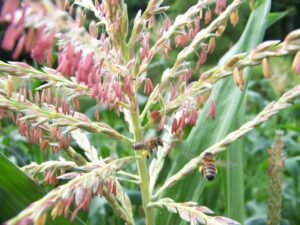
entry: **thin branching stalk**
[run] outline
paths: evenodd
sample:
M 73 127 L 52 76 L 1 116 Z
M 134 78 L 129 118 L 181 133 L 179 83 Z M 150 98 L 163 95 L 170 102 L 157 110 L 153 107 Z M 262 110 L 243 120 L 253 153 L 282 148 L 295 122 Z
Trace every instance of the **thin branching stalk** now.
M 167 81 L 175 76 L 178 69 L 187 58 L 189 56 L 195 52 L 198 49 L 202 42 L 211 36 L 213 31 L 217 29 L 221 24 L 226 23 L 231 13 L 237 9 L 243 2 L 242 0 L 234 0 L 216 19 L 209 24 L 209 26 L 204 29 L 203 29 L 198 33 L 196 35 L 191 43 L 181 51 L 180 51 L 174 64 L 172 68 L 171 69 L 167 69 L 164 73 L 168 71 L 165 76 L 167 77 L 162 77 L 162 85 L 164 85 Z
M 198 167 L 201 163 L 205 154 L 205 153 L 209 152 L 215 155 L 223 151 L 225 151 L 227 146 L 244 135 L 258 126 L 280 111 L 291 106 L 290 102 L 299 97 L 300 95 L 300 85 L 297 85 L 292 89 L 283 94 L 279 100 L 275 102 L 269 104 L 252 120 L 248 122 L 243 125 L 238 129 L 230 133 L 224 138 L 220 141 L 205 150 L 198 156 L 192 159 L 187 163 L 175 174 L 167 179 L 163 185 L 156 193 L 153 198 L 157 198 L 163 190 L 164 190 L 185 177 L 189 173 Z
M 170 39 L 171 36 L 180 29 L 190 23 L 193 17 L 203 10 L 206 7 L 216 1 L 214 0 L 201 0 L 196 4 L 190 8 L 182 15 L 178 15 L 175 19 L 174 23 L 167 29 L 169 30 L 165 30 L 161 37 L 156 41 L 149 51 L 149 57 L 147 57 L 142 61 L 141 66 L 139 73 L 140 74 L 146 72 L 147 68 L 153 57 L 162 47 L 165 42 Z M 212 31 L 212 29 L 209 29 L 205 31 L 208 33 Z M 204 30 L 200 31 L 203 32 Z
M 277 41 L 267 41 L 262 43 L 255 48 L 249 53 L 243 53 L 235 55 L 226 61 L 224 65 L 215 67 L 203 73 L 200 77 L 198 81 L 194 82 L 185 89 L 184 95 L 180 95 L 176 98 L 168 103 L 168 104 L 163 111 L 165 114 L 170 115 L 180 107 L 187 97 L 190 98 L 195 98 L 206 93 L 211 91 L 213 85 L 222 79 L 232 75 L 236 68 L 241 71 L 248 67 L 251 67 L 262 64 L 263 60 L 267 58 L 279 57 L 291 54 L 300 50 L 300 46 L 298 42 L 300 30 L 295 30 L 286 36 L 285 40 L 283 42 Z M 157 101 L 157 98 L 160 94 L 160 88 L 156 87 L 150 96 L 146 104 L 145 109 L 142 114 L 143 118 L 146 114 L 147 110 Z M 156 124 L 151 122 L 150 126 L 154 126 Z
M 231 219 L 225 217 L 217 216 L 210 216 L 206 214 L 210 214 L 214 213 L 213 211 L 208 208 L 204 206 L 199 206 L 197 203 L 193 202 L 187 202 L 179 203 L 175 202 L 171 199 L 167 198 L 163 198 L 156 202 L 151 202 L 147 205 L 150 207 L 165 208 L 170 212 L 179 214 L 180 217 L 184 220 L 190 222 L 191 225 L 204 224 L 220 225 L 231 224 L 239 224 L 239 223 Z
M 86 116 L 80 113 L 76 112 L 74 116 L 70 115 L 65 115 L 62 113 L 57 113 L 54 106 L 48 105 L 45 103 L 40 107 L 35 104 L 28 101 L 24 102 L 18 101 L 18 94 L 14 94 L 14 96 L 9 99 L 5 97 L 0 95 L 0 107 L 15 111 L 20 111 L 25 113 L 28 112 L 32 115 L 36 115 L 31 119 L 38 118 L 48 118 L 49 120 L 53 120 L 53 124 L 50 126 L 68 126 L 71 131 L 79 128 L 93 133 L 101 133 L 106 135 L 114 139 L 121 140 L 125 141 L 129 143 L 133 143 L 130 139 L 123 135 L 118 132 L 107 124 L 99 122 L 93 122 L 89 120 Z

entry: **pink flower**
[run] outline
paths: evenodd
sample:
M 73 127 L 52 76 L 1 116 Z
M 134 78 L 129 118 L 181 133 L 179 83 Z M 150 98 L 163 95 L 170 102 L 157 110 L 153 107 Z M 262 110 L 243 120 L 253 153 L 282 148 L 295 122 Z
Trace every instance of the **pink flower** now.
M 211 18 L 212 14 L 210 9 L 208 8 L 206 11 L 205 16 L 204 20 L 205 18 L 205 24 L 209 23 L 211 20 Z
M 217 0 L 216 5 L 214 12 L 218 15 L 222 12 L 222 10 L 226 8 L 226 0 Z
M 205 49 L 201 51 L 200 55 L 196 64 L 196 67 L 197 71 L 199 69 L 201 65 L 205 63 L 207 58 L 207 49 L 206 51 Z
M 180 126 L 180 123 L 178 123 L 176 118 L 175 117 L 172 123 L 171 133 L 174 134 L 172 133 L 176 133 Z
M 65 76 L 69 77 L 75 74 L 75 70 L 77 69 L 81 56 L 81 52 L 77 52 L 76 54 L 74 47 L 70 44 L 68 44 L 64 50 L 64 51 L 59 53 L 58 58 L 58 65 L 57 70 Z
M 49 32 L 47 33 L 45 32 L 43 27 L 38 29 L 36 39 L 36 44 L 34 48 L 32 49 L 31 53 L 31 57 L 36 60 L 39 64 L 43 64 L 45 54 L 47 54 L 47 63 L 50 64 L 51 64 L 49 58 L 51 57 L 48 55 L 52 53 L 52 45 L 54 41 L 54 31 Z
M 188 120 L 189 118 L 189 124 L 193 126 L 195 126 L 197 121 L 198 116 L 197 113 L 196 109 L 193 109 L 190 114 Z
M 141 58 L 144 59 L 148 57 L 149 55 L 149 46 L 150 34 L 151 33 L 147 32 L 144 38 L 142 50 L 141 54 Z
M 153 90 L 153 86 L 152 82 L 148 77 L 145 81 L 144 88 L 144 92 L 146 95 L 150 95 L 151 94 Z
M 11 23 L 6 30 L 4 37 L 1 44 L 1 47 L 6 50 L 12 50 L 16 42 L 24 30 L 25 18 L 26 8 L 22 10 L 22 14 L 18 21 L 12 21 Z
M 83 82 L 82 83 L 88 84 L 89 76 L 92 71 L 94 65 L 94 61 L 93 56 L 94 58 L 94 53 L 90 53 L 84 57 L 79 64 L 78 69 L 76 73 L 77 82 L 79 83 Z
M 160 122 L 158 129 L 157 128 L 158 131 L 163 130 L 164 126 L 166 122 L 167 116 L 165 115 L 164 114 Z
M 214 100 L 211 100 L 210 108 L 208 114 L 207 113 L 206 119 L 215 119 L 216 115 L 216 104 Z
M 19 1 L 17 0 L 8 0 L 10 1 L 5 1 L 2 8 L 0 16 L 0 22 L 11 21 L 13 21 L 15 15 L 14 14 L 18 7 L 19 3 Z

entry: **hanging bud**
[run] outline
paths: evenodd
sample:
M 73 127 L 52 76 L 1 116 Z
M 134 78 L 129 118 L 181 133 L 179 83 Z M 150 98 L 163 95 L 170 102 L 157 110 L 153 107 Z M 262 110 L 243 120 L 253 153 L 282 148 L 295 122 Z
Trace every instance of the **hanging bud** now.
M 92 37 L 97 38 L 98 34 L 98 31 L 95 21 L 91 21 L 91 23 L 89 25 L 89 33 L 90 33 Z
M 293 70 L 295 74 L 299 75 L 300 73 L 300 52 L 299 50 L 294 58 L 292 66 L 292 70 Z
M 263 74 L 265 78 L 266 79 L 270 79 L 272 76 L 269 62 L 267 58 L 264 58 L 262 62 L 262 68 Z
M 236 26 L 238 22 L 239 18 L 238 14 L 238 10 L 237 9 L 233 11 L 230 15 L 230 21 L 233 26 Z
M 214 50 L 216 45 L 215 42 L 215 37 L 211 37 L 208 44 L 207 51 L 209 53 L 213 53 Z
M 180 123 L 178 123 L 176 118 L 175 117 L 172 123 L 171 133 L 174 134 L 172 133 L 176 133 L 179 127 Z
M 40 147 L 41 151 L 43 152 L 47 151 L 47 150 L 49 146 L 49 141 L 46 139 L 44 139 L 41 144 Z
M 153 86 L 152 82 L 148 77 L 145 81 L 144 88 L 144 92 L 146 95 L 150 95 L 151 94 L 153 90 Z
M 222 35 L 226 28 L 227 23 L 227 19 L 226 22 L 222 24 L 217 27 L 217 32 L 216 32 L 220 37 Z
M 13 85 L 12 76 L 10 75 L 7 76 L 7 81 L 6 92 L 7 98 L 10 98 L 12 95 L 13 89 Z
M 34 225 L 45 225 L 45 224 L 47 220 L 47 213 L 44 213 L 35 221 Z
M 205 16 L 204 21 L 205 19 L 205 24 L 209 23 L 211 20 L 211 18 L 212 14 L 210 9 L 208 8 L 205 13 Z
M 188 121 L 190 125 L 195 126 L 197 121 L 198 116 L 197 113 L 196 109 L 194 108 L 191 112 L 188 119 L 190 121 Z
M 63 201 L 59 201 L 61 202 L 58 202 L 54 208 L 52 209 L 51 214 L 52 220 L 55 220 L 57 216 L 63 215 L 62 214 L 64 209 L 64 205 Z
M 95 115 L 96 122 L 97 121 L 101 120 L 100 119 L 100 115 L 98 106 L 96 106 Z
M 240 90 L 242 90 L 244 86 L 243 73 L 243 71 L 238 69 L 236 66 L 233 71 L 233 78 L 236 84 Z
M 163 130 L 164 126 L 166 122 L 167 116 L 165 115 L 164 114 L 160 122 L 158 129 L 157 128 L 158 131 Z
M 160 112 L 158 111 L 153 111 L 150 116 L 150 118 L 151 122 L 155 122 L 159 120 L 160 118 Z
M 216 115 L 216 105 L 215 100 L 212 99 L 211 101 L 210 108 L 207 114 L 206 119 L 215 119 Z

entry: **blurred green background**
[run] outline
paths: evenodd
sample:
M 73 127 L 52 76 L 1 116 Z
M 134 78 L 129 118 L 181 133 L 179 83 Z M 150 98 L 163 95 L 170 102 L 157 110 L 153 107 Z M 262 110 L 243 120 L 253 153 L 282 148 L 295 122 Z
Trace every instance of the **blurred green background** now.
M 298 99 L 295 104 L 247 135 L 244 139 L 244 182 L 245 188 L 244 192 L 246 215 L 245 225 L 265 224 L 268 194 L 267 175 L 268 156 L 267 151 L 271 146 L 274 140 L 275 129 L 284 131 L 284 147 L 285 162 L 282 201 L 282 225 L 300 225 L 300 216 L 299 212 L 300 204 L 300 173 L 299 169 L 300 153 L 300 103 Z M 247 112 L 246 120 L 253 118 L 269 102 L 277 98 L 286 90 L 299 83 L 300 79 L 290 71 L 293 56 L 271 59 L 273 77 L 270 82 L 262 79 L 260 66 L 255 67 L 249 84 L 249 90 L 247 94 Z M 7 119 L 0 119 L 0 152 L 7 156 L 11 161 L 19 166 L 27 165 L 32 161 L 39 163 L 51 159 L 58 159 L 59 155 L 43 154 L 36 145 L 30 145 L 18 134 L 17 127 Z M 270 11 L 283 17 L 270 26 L 265 35 L 264 40 L 282 39 L 291 31 L 300 27 L 300 1 L 284 1 L 274 0 Z M 237 41 L 245 26 L 249 13 L 249 7 L 244 5 L 239 12 L 240 21 L 236 27 L 228 26 L 222 38 L 217 41 L 217 47 L 214 53 L 210 55 L 206 64 L 198 71 L 192 72 L 195 80 L 200 73 L 217 64 L 220 57 Z M 100 224 L 122 224 L 121 220 L 114 216 L 112 211 L 104 199 L 95 198 L 88 214 L 81 213 L 80 217 L 89 224 L 93 225 Z M 224 195 L 220 178 L 207 186 L 202 193 L 206 193 L 201 200 L 201 204 L 209 207 L 219 215 L 225 215 L 225 204 L 222 200 Z M 116 142 L 112 142 L 103 136 L 99 135 L 88 134 L 91 141 L 99 150 L 102 157 L 113 156 L 122 156 L 131 154 L 130 146 L 124 146 Z M 137 224 L 143 224 L 140 193 L 136 189 L 135 185 L 125 185 L 134 206 L 134 213 L 137 219 Z M 126 134 L 126 124 L 112 112 L 108 112 L 102 109 L 100 118 L 119 131 Z M 191 6 L 195 1 L 175 1 L 167 0 L 164 5 L 170 5 L 169 14 L 171 20 Z M 156 63 L 150 68 L 149 75 L 157 82 L 155 75 L 160 73 L 171 62 L 166 62 L 163 56 L 157 56 Z M 148 1 L 144 0 L 128 0 L 129 16 L 132 20 L 139 9 L 145 9 Z M 81 99 L 81 111 L 93 118 L 95 102 Z M 180 154 L 175 149 L 166 161 L 165 171 L 167 170 Z M 9 61 L 12 53 L 0 50 L 0 60 Z M 0 24 L 0 40 L 2 40 L 6 26 Z M 22 55 L 20 59 L 32 63 L 27 55 Z M 176 51 L 171 54 L 173 62 Z M 39 86 L 38 81 L 31 86 Z M 167 174 L 162 173 L 160 180 Z M 74 149 L 79 148 L 73 143 Z M 143 104 L 143 97 L 139 104 Z M 134 166 L 128 170 L 135 170 Z

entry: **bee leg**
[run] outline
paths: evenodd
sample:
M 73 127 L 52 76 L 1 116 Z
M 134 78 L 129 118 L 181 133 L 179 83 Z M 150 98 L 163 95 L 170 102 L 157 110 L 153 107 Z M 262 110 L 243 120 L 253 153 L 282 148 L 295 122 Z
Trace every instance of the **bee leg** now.
M 145 158 L 146 156 L 148 160 L 149 158 L 149 154 L 150 156 L 149 151 L 150 150 L 144 150 L 143 149 L 142 154 Z
M 203 167 L 204 166 L 200 165 L 199 170 L 200 174 L 204 175 L 203 174 Z

